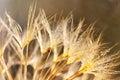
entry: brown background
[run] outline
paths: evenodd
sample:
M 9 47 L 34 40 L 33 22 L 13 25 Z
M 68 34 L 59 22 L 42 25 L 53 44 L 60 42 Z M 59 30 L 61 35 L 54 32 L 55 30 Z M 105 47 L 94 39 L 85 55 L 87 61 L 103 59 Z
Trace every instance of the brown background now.
M 85 22 L 89 24 L 95 22 L 93 21 L 97 21 L 96 25 L 94 26 L 98 29 L 96 30 L 104 30 L 104 34 L 103 41 L 107 42 L 111 44 L 116 44 L 114 43 L 120 42 L 120 0 L 38 0 L 38 5 L 39 7 L 44 9 L 47 14 L 48 15 L 52 14 L 59 13 L 62 11 L 63 11 L 63 15 L 67 15 L 68 14 L 72 11 L 74 16 L 74 20 L 76 24 L 79 20 L 80 19 L 85 18 L 86 20 Z M 4 11 L 6 10 L 16 21 L 20 23 L 20 25 L 25 26 L 27 21 L 27 17 L 28 9 L 32 0 L 0 0 L 0 16 L 3 17 L 4 17 Z

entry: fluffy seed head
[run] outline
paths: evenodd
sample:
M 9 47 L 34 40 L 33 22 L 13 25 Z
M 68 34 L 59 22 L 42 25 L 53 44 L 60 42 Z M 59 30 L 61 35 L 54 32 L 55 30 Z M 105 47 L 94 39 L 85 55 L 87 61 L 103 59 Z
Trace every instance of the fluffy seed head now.
M 37 16 L 35 16 L 36 12 L 36 6 L 33 4 L 30 8 L 28 17 L 28 21 L 27 26 L 25 30 L 6 12 L 7 21 L 0 19 L 0 34 L 1 38 L 0 43 L 0 79 L 3 80 L 56 80 L 89 80 L 87 79 L 94 80 L 111 80 L 113 75 L 116 74 L 120 74 L 120 71 L 115 70 L 115 66 L 116 67 L 120 65 L 119 58 L 120 60 L 120 54 L 119 52 L 113 53 L 110 52 L 112 48 L 109 48 L 105 47 L 105 44 L 101 42 L 101 34 L 98 35 L 98 37 L 94 38 L 95 32 L 93 25 L 90 25 L 87 29 L 83 29 L 83 24 L 84 20 L 80 21 L 77 27 L 73 25 L 73 20 L 71 16 L 64 18 L 57 22 L 54 21 L 55 17 L 53 16 L 49 21 L 45 13 L 41 8 Z

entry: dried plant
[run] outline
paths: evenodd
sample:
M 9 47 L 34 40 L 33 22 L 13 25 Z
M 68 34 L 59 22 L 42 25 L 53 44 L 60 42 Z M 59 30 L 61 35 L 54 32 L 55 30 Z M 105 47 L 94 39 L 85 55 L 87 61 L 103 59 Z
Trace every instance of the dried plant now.
M 102 43 L 101 38 L 101 34 L 99 34 L 95 39 L 95 30 L 93 26 L 94 25 L 91 25 L 85 30 L 82 28 L 84 20 L 80 21 L 77 27 L 76 28 L 73 24 L 73 20 L 71 16 L 64 18 L 62 18 L 56 22 L 55 20 L 54 22 L 55 17 L 54 16 L 49 19 L 48 20 L 46 16 L 44 10 L 40 9 L 40 10 L 37 16 L 35 16 L 36 12 L 36 4 L 33 3 L 30 8 L 28 18 L 27 28 L 21 28 L 21 27 L 15 20 L 11 18 L 7 12 L 6 13 L 7 20 L 0 19 L 0 34 L 1 38 L 0 43 L 0 80 L 112 80 L 113 75 L 120 74 L 120 71 L 115 68 L 120 65 L 120 60 L 119 62 L 120 56 L 118 55 L 120 55 L 119 51 L 117 52 L 111 53 L 112 47 L 108 48 L 107 48 L 105 43 Z

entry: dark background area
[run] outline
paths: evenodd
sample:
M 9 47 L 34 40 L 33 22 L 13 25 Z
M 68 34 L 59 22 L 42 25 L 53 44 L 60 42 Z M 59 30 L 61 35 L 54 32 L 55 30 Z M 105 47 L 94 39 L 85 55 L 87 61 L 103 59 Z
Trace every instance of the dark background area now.
M 104 35 L 102 40 L 105 42 L 110 43 L 112 45 L 116 43 L 120 42 L 120 0 L 38 0 L 37 4 L 38 4 L 37 6 L 44 9 L 47 15 L 49 15 L 57 13 L 59 14 L 62 10 L 63 12 L 63 16 L 65 16 L 71 12 L 71 10 L 74 16 L 74 23 L 77 24 L 80 19 L 85 18 L 85 23 L 88 24 L 92 23 L 96 21 L 97 21 L 95 25 L 96 29 L 97 29 L 96 32 L 100 30 L 104 30 Z M 4 14 L 5 10 L 22 26 L 26 26 L 27 20 L 28 10 L 32 0 L 0 0 L 0 15 L 2 18 L 6 15 Z

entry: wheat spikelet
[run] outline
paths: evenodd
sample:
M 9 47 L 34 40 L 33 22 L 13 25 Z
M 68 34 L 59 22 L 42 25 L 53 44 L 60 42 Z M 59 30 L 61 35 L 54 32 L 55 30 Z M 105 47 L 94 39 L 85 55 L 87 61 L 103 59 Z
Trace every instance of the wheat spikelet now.
M 13 19 L 9 15 L 6 11 L 7 22 L 1 19 L 0 20 L 0 33 L 1 38 L 0 47 L 0 80 L 111 80 L 113 75 L 116 74 L 120 74 L 120 71 L 115 70 L 115 66 L 116 67 L 120 65 L 119 58 L 120 60 L 120 53 L 119 51 L 115 53 L 110 54 L 110 52 L 112 48 L 106 48 L 104 43 L 101 42 L 101 35 L 100 33 L 96 39 L 94 39 L 94 37 L 95 33 L 93 25 L 91 25 L 85 30 L 82 29 L 83 24 L 84 20 L 80 21 L 77 27 L 73 27 L 73 20 L 71 16 L 64 18 L 63 18 L 55 24 L 54 22 L 52 26 L 52 24 L 54 17 L 49 20 L 47 18 L 44 11 L 41 8 L 37 16 L 35 18 L 36 8 L 35 4 L 33 3 L 30 8 L 29 12 L 27 28 L 26 30 L 23 30 L 19 24 Z

